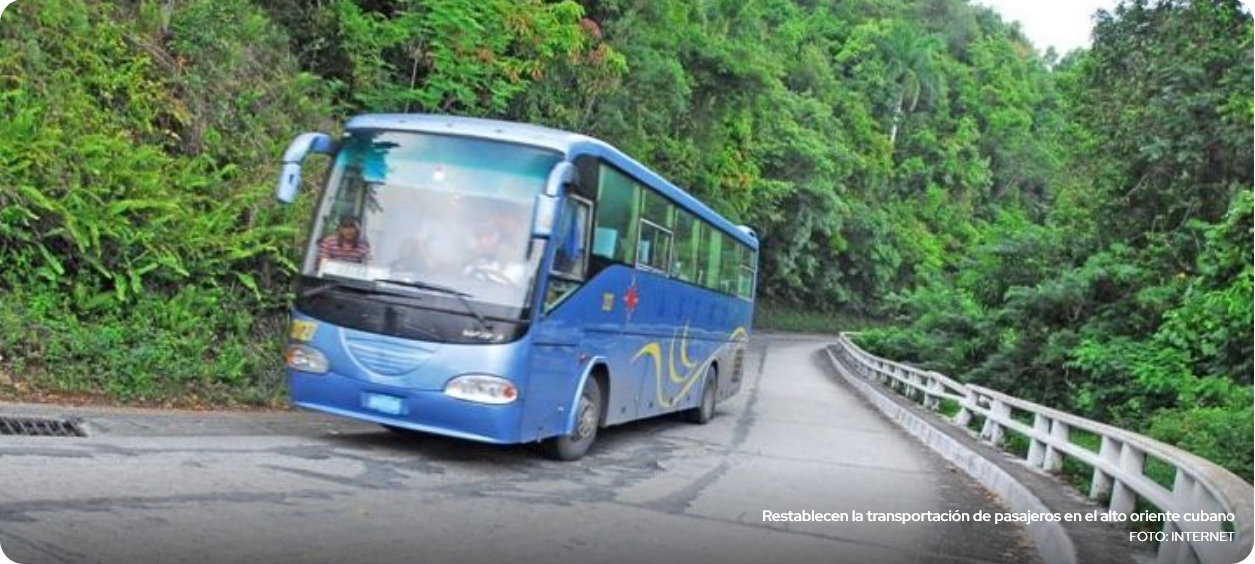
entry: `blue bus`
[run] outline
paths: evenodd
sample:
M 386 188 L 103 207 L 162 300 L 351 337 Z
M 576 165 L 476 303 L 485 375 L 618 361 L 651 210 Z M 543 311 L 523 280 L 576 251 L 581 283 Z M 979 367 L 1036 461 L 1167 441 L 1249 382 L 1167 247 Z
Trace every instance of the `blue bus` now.
M 583 135 L 525 124 L 445 116 L 380 114 L 351 118 L 340 140 L 319 132 L 299 135 L 284 154 L 276 197 L 286 204 L 296 200 L 303 160 L 310 154 L 327 154 L 334 160 L 317 205 L 296 289 L 286 360 L 292 402 L 297 406 L 380 424 L 392 430 L 425 432 L 497 444 L 541 442 L 557 460 L 575 460 L 586 454 L 601 427 L 679 411 L 692 422 L 705 423 L 715 415 L 716 404 L 739 391 L 753 311 L 758 243 L 753 230 L 734 224 L 609 144 Z

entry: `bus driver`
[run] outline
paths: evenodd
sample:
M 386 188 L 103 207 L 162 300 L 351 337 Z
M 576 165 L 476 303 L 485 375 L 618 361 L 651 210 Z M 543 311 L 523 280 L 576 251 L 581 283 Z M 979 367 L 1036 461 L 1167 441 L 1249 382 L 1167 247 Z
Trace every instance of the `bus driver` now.
M 526 277 L 526 267 L 519 257 L 509 256 L 512 254 L 510 246 L 497 225 L 489 222 L 481 222 L 474 227 L 471 244 L 472 260 L 464 267 L 463 274 L 475 279 L 510 286 L 522 286 Z

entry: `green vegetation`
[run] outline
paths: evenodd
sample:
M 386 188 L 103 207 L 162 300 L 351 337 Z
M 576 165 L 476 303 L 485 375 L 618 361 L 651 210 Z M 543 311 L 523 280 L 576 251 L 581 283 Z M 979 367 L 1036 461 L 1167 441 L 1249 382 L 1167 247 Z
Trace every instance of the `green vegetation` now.
M 756 330 L 762 330 L 835 335 L 842 331 L 860 331 L 885 325 L 883 321 L 854 311 L 833 311 L 796 305 L 770 300 L 761 300 L 756 304 L 755 311 L 754 326 Z
M 129 401 L 270 403 L 283 397 L 278 354 L 294 262 L 309 208 L 281 209 L 270 202 L 277 157 L 294 133 L 334 129 L 345 116 L 366 111 L 445 112 L 543 123 L 605 138 L 762 235 L 759 326 L 812 331 L 871 328 L 861 341 L 875 352 L 1162 438 L 1252 476 L 1252 16 L 1234 0 L 1130 0 L 1096 19 L 1094 48 L 1062 56 L 1036 53 L 1015 27 L 962 0 L 739 1 L 333 0 L 322 2 L 235 0 L 52 0 L 14 3 L 0 23 L 0 298 L 0 393 L 87 393 Z
M 274 356 L 284 295 L 281 284 L 298 231 L 291 215 L 268 204 L 274 157 L 289 136 L 312 123 L 324 124 L 331 110 L 319 80 L 301 74 L 286 50 L 286 40 L 262 12 L 244 2 L 197 1 L 167 13 L 156 4 L 127 7 L 59 0 L 10 6 L 0 27 L 0 140 L 0 264 L 5 264 L 0 294 L 0 351 L 18 385 L 39 390 L 103 393 L 125 400 L 264 401 L 280 391 Z
M 1148 434 L 1223 464 L 1241 476 L 1252 477 L 1252 163 L 1251 19 L 1236 3 L 1137 2 L 1099 19 L 1092 51 L 1067 58 L 1054 71 L 1063 98 L 1062 115 L 1067 121 L 1060 155 L 1075 173 L 1055 183 L 1051 205 L 1038 220 L 1005 208 L 958 262 L 955 275 L 930 279 L 890 300 L 898 324 L 865 336 L 865 343 L 876 351 L 1067 410 Z

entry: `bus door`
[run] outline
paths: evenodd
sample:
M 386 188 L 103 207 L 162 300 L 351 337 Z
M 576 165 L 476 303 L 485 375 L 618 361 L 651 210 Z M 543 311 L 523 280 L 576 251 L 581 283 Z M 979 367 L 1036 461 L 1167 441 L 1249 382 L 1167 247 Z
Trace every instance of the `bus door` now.
M 572 298 L 586 280 L 592 208 L 591 202 L 575 194 L 568 185 L 550 243 L 553 247 L 553 260 L 547 278 L 541 312 L 534 327 L 528 395 L 529 415 L 523 423 L 525 436 L 534 431 L 541 435 L 549 435 L 563 430 L 569 405 L 575 397 L 584 366 L 590 358 L 582 358 L 580 347 L 584 339 L 583 324 L 569 311 L 559 311 L 559 307 Z

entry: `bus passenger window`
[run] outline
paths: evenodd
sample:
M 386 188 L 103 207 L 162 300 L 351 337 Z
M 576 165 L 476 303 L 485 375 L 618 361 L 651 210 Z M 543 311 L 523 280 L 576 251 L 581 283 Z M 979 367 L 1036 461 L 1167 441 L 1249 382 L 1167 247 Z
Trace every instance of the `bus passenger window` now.
M 699 247 L 698 231 L 695 218 L 690 214 L 681 210 L 677 210 L 675 237 L 675 247 L 670 275 L 687 282 L 697 282 Z
M 737 280 L 740 273 L 742 261 L 740 255 L 741 246 L 734 238 L 722 233 L 722 258 L 721 262 L 719 290 L 728 294 L 736 294 L 738 281 Z
M 637 265 L 661 272 L 666 272 L 671 253 L 672 233 L 665 229 L 646 220 L 641 220 L 641 238 L 638 249 Z
M 637 222 L 640 212 L 640 188 L 626 176 L 614 169 L 604 165 L 600 174 L 593 246 L 593 254 L 616 262 L 632 264 L 636 256 Z
M 713 290 L 720 290 L 720 281 L 723 234 L 704 222 L 701 226 L 704 256 L 704 270 L 702 274 L 702 285 Z
M 742 261 L 737 293 L 739 297 L 752 300 L 756 265 L 755 252 L 746 247 L 742 246 L 739 253 Z

